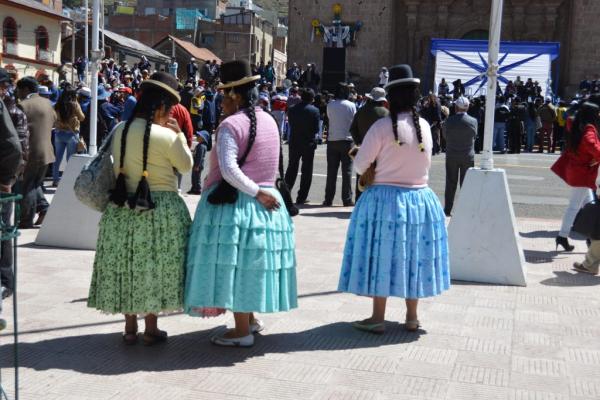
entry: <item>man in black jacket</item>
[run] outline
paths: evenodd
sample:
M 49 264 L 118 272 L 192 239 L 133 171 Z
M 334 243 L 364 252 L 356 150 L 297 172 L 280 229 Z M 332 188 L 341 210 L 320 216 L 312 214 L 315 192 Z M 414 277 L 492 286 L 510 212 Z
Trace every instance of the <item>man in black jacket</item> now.
M 289 143 L 289 161 L 287 170 L 285 176 L 285 181 L 291 192 L 295 183 L 298 172 L 300 160 L 302 160 L 301 177 L 300 187 L 297 197 L 297 204 L 304 204 L 308 202 L 308 195 L 312 181 L 314 154 L 317 146 L 316 142 L 319 131 L 320 114 L 318 109 L 313 105 L 315 94 L 312 89 L 306 89 L 302 91 L 301 97 L 302 101 L 288 111 L 288 120 L 291 132 Z
M 22 151 L 22 147 L 17 130 L 14 125 L 8 109 L 2 100 L 0 100 L 0 193 L 11 193 L 13 184 L 15 183 L 18 173 L 21 168 L 23 162 Z M 13 280 L 12 263 L 13 265 L 11 241 L 3 241 L 0 247 L 0 273 L 2 280 L 2 298 L 6 298 L 12 293 L 13 287 Z M 12 213 L 12 205 L 5 205 L 2 209 L 1 217 L 4 224 L 10 225 Z

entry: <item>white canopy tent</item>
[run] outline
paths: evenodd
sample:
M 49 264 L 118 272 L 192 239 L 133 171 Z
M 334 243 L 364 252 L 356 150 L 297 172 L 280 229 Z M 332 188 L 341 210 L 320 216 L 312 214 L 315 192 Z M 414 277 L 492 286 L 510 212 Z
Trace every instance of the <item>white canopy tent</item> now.
M 479 40 L 432 39 L 431 44 L 431 52 L 435 58 L 435 78 L 434 89 L 436 93 L 440 82 L 444 77 L 452 92 L 454 80 L 460 79 L 465 88 L 466 94 L 470 96 L 486 95 L 487 88 L 488 52 L 488 42 Z M 499 69 L 498 84 L 503 91 L 508 81 L 515 81 L 518 75 L 524 82 L 529 78 L 540 83 L 543 95 L 554 93 L 552 75 L 552 62 L 559 56 L 560 43 L 526 42 L 501 42 L 498 61 Z

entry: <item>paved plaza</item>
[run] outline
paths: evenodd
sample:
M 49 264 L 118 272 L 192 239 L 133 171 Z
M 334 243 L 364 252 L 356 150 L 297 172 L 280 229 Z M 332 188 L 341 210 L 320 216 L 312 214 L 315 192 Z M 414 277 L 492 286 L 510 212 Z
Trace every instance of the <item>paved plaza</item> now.
M 211 346 L 208 337 L 232 322 L 231 314 L 215 319 L 199 319 L 178 314 L 162 317 L 159 322 L 170 334 L 168 343 L 149 348 L 140 345 L 126 348 L 121 340 L 122 316 L 104 314 L 85 308 L 94 252 L 34 247 L 35 230 L 24 231 L 20 244 L 19 305 L 21 340 L 20 399 L 249 399 L 425 399 L 590 400 L 600 398 L 600 278 L 576 273 L 571 268 L 572 262 L 583 258 L 585 243 L 578 240 L 576 251 L 570 255 L 554 252 L 553 240 L 560 221 L 518 218 L 518 225 L 528 264 L 528 288 L 504 287 L 455 282 L 448 293 L 420 304 L 420 317 L 424 328 L 416 334 L 403 331 L 404 305 L 399 298 L 389 301 L 387 332 L 381 337 L 353 330 L 347 322 L 366 317 L 370 311 L 370 300 L 335 292 L 350 209 L 309 207 L 296 220 L 300 307 L 292 312 L 262 316 L 268 326 L 252 349 L 228 349 Z M 12 392 L 11 332 L 7 329 L 1 336 L 0 362 L 3 384 Z M 189 207 L 194 209 L 196 198 L 186 197 Z M 11 301 L 5 303 L 5 317 L 9 317 Z
M 363 318 L 370 312 L 369 300 L 335 292 L 349 208 L 308 208 L 296 220 L 300 307 L 292 312 L 263 316 L 268 326 L 252 349 L 227 349 L 211 346 L 207 337 L 231 323 L 231 314 L 215 319 L 199 319 L 177 314 L 164 317 L 159 321 L 170 334 L 168 344 L 152 347 L 125 347 L 121 341 L 122 317 L 114 315 L 103 315 L 85 306 L 94 252 L 39 248 L 32 245 L 36 231 L 25 231 L 21 241 L 19 303 L 21 338 L 21 399 L 353 399 L 504 399 L 519 400 L 600 399 L 600 278 L 574 273 L 570 264 L 584 255 L 585 243 L 579 242 L 572 256 L 552 251 L 558 221 L 519 219 L 519 228 L 528 263 L 528 288 L 479 285 L 455 282 L 450 291 L 436 299 L 423 301 L 419 310 L 424 329 L 414 334 L 403 331 L 404 307 L 400 299 L 389 301 L 388 330 L 382 337 L 354 331 L 347 322 Z M 4 332 L 0 354 L 3 382 L 11 391 L 11 362 L 10 332 Z

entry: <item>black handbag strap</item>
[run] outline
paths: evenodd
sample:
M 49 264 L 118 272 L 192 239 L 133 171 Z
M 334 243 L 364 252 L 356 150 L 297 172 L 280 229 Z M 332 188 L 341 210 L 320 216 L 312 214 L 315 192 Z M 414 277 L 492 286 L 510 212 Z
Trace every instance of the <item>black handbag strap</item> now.
M 265 112 L 272 117 L 276 124 L 279 137 L 280 151 L 278 168 L 280 179 L 284 180 L 284 167 L 283 150 L 283 146 L 282 133 L 280 129 L 279 123 L 272 113 L 266 110 L 263 112 Z

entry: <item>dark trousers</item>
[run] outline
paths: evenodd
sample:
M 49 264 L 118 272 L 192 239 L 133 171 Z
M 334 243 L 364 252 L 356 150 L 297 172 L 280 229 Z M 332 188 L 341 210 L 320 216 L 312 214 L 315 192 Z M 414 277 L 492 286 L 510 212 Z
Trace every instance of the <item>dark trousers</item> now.
M 445 205 L 444 210 L 446 214 L 450 214 L 452 210 L 456 191 L 458 183 L 462 188 L 462 185 L 468 169 L 474 167 L 474 160 L 469 157 L 446 157 L 446 174 L 445 197 Z
M 352 146 L 352 141 L 328 141 L 327 146 L 327 176 L 326 185 L 325 202 L 332 203 L 335 196 L 338 170 L 341 162 L 342 186 L 342 199 L 343 203 L 352 203 L 352 169 L 353 165 L 352 160 L 348 154 Z
M 12 290 L 14 289 L 13 280 L 13 240 L 7 240 L 0 243 L 0 277 L 2 286 Z M 2 223 L 6 226 L 11 226 L 11 219 L 13 208 L 11 203 L 2 205 L 1 215 Z
M 554 125 L 553 134 L 553 138 L 552 145 L 550 151 L 552 153 L 556 152 L 556 147 L 558 147 L 561 151 L 564 147 L 564 135 L 565 127 L 560 127 L 556 122 Z
M 554 145 L 553 141 L 554 137 L 554 131 L 553 133 L 554 124 L 551 122 L 543 122 L 541 130 L 539 132 L 539 139 L 540 143 L 539 152 L 543 153 L 544 146 L 546 137 L 548 140 L 548 151 L 551 152 Z
M 206 145 L 202 144 L 198 144 L 195 149 L 194 154 L 194 163 L 192 172 L 191 181 L 192 186 L 191 190 L 197 192 L 201 192 L 201 177 L 203 169 L 204 169 L 205 157 L 207 150 Z
M 434 155 L 439 154 L 441 150 L 441 130 L 438 124 L 432 126 L 431 129 L 433 144 L 433 146 L 432 151 Z
M 49 205 L 43 193 L 42 186 L 48 165 L 41 165 L 39 166 L 28 166 L 23 175 L 22 180 L 18 182 L 19 192 L 23 197 L 21 201 L 21 211 L 20 226 L 29 227 L 33 226 L 34 218 L 37 213 L 42 213 L 48 211 Z
M 297 196 L 297 202 L 302 202 L 307 200 L 312 181 L 313 169 L 313 165 L 315 150 L 312 146 L 295 146 L 289 145 L 289 160 L 287 169 L 285 175 L 285 181 L 291 192 L 297 178 L 300 161 L 302 161 L 300 187 Z

